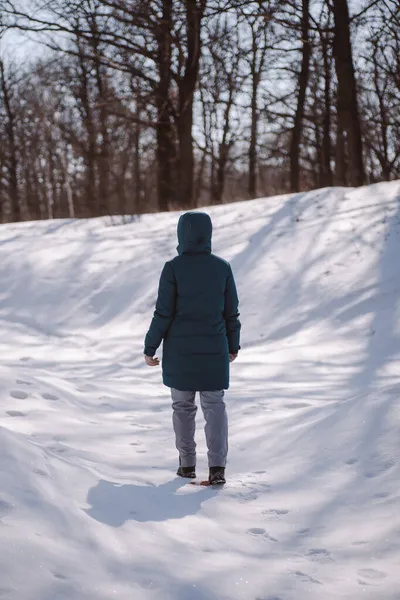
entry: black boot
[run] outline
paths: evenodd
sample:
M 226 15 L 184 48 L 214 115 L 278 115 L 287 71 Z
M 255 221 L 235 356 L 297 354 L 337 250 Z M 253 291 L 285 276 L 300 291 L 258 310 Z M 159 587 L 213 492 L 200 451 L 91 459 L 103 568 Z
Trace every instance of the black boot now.
M 177 475 L 184 478 L 189 478 L 193 479 L 196 478 L 196 468 L 195 466 L 185 467 L 181 466 L 181 461 L 179 458 L 179 466 L 177 471 Z
M 223 467 L 210 467 L 209 470 L 209 484 L 212 485 L 222 485 L 226 483 L 225 474 L 225 468 Z

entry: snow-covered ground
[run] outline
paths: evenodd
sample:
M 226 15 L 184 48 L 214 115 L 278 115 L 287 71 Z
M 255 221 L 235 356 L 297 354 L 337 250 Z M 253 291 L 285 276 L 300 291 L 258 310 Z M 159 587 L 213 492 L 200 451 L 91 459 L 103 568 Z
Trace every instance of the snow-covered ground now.
M 232 386 L 227 396 L 231 429 L 228 485 L 221 490 L 188 486 L 174 476 L 177 460 L 172 430 L 170 400 L 159 370 L 146 368 L 142 355 L 142 342 L 152 314 L 160 270 L 165 260 L 175 254 L 177 214 L 150 215 L 130 224 L 110 227 L 106 220 L 28 223 L 0 227 L 0 600 L 314 600 L 400 600 L 400 181 L 356 190 L 337 189 L 265 199 L 209 209 L 215 225 L 214 251 L 232 262 L 241 298 L 243 349 L 232 369 Z M 199 413 L 199 476 L 206 475 L 205 448 Z

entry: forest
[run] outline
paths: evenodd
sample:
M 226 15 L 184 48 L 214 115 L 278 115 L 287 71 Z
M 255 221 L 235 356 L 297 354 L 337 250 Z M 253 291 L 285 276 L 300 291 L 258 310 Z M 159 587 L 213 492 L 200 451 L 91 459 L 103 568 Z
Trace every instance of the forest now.
M 0 222 L 127 214 L 183 209 L 332 186 L 357 186 L 400 178 L 400 2 L 394 0 L 55 0 L 0 0 Z

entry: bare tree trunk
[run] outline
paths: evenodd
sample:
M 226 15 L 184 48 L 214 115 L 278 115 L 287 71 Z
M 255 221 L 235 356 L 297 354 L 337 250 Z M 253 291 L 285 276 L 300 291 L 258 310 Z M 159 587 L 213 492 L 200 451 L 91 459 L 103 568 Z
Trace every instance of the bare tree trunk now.
M 336 151 L 336 158 L 335 162 L 336 166 L 336 185 L 345 186 L 347 185 L 348 170 L 347 163 L 346 143 L 345 138 L 346 133 L 345 133 L 342 121 L 340 120 L 341 115 L 339 113 L 338 118 L 337 128 Z
M 95 14 L 90 18 L 90 24 L 92 32 L 91 43 L 95 68 L 95 77 L 96 81 L 99 110 L 99 132 L 101 136 L 101 141 L 97 161 L 99 186 L 98 187 L 98 203 L 101 215 L 105 215 L 109 214 L 110 174 L 110 147 L 108 125 L 107 98 L 107 84 L 105 74 L 105 69 L 101 62 L 101 54 L 99 32 Z
M 65 174 L 66 176 L 65 185 L 66 183 L 67 199 L 68 204 L 69 216 L 72 219 L 76 218 L 75 217 L 75 213 L 74 206 L 72 189 L 69 174 L 67 169 Z
M 60 157 L 60 161 L 62 165 L 63 169 L 67 198 L 68 210 L 69 216 L 71 219 L 75 218 L 75 211 L 73 198 L 73 194 L 70 175 L 69 172 L 68 158 L 61 150 Z
M 183 208 L 189 208 L 193 206 L 194 163 L 193 144 L 192 132 L 193 124 L 193 109 L 186 103 L 178 120 L 178 125 L 177 129 L 179 144 L 178 177 L 178 196 L 177 200 L 179 205 Z
M 3 223 L 6 221 L 6 187 L 4 175 L 4 167 L 5 165 L 3 148 L 0 145 L 0 222 Z
M 138 118 L 134 126 L 134 196 L 134 210 L 139 213 L 143 211 L 142 200 L 142 187 L 141 166 L 140 149 L 141 137 L 140 112 L 140 108 L 138 99 L 136 105 L 136 110 Z
M 21 220 L 22 215 L 21 210 L 18 183 L 18 163 L 16 142 L 15 135 L 15 115 L 11 104 L 9 90 L 6 78 L 5 70 L 3 61 L 0 58 L 0 69 L 1 87 L 4 105 L 7 121 L 5 127 L 9 150 L 8 168 L 9 176 L 9 193 L 11 204 L 11 219 L 16 222 Z
M 99 200 L 96 193 L 96 164 L 97 154 L 96 131 L 94 112 L 91 104 L 89 75 L 87 61 L 81 39 L 79 34 L 77 34 L 76 41 L 78 51 L 79 83 L 77 94 L 81 107 L 81 114 L 84 128 L 86 129 L 87 141 L 83 159 L 86 167 L 86 197 L 85 201 L 87 213 L 87 216 L 94 216 L 100 213 L 100 209 Z
M 54 202 L 51 191 L 51 185 L 49 180 L 48 179 L 49 171 L 48 169 L 48 173 L 44 172 L 44 191 L 46 199 L 47 209 L 47 218 L 50 220 L 54 219 L 54 213 L 53 208 Z
M 215 155 L 214 148 L 213 147 L 211 153 L 210 176 L 210 191 L 209 196 L 210 202 L 212 205 L 215 201 L 215 200 L 217 193 L 216 175 L 217 171 L 217 160 Z
M 257 166 L 258 157 L 257 155 L 259 111 L 258 108 L 258 98 L 260 85 L 263 77 L 268 47 L 267 41 L 268 35 L 272 32 L 270 28 L 270 24 L 273 20 L 273 14 L 276 6 L 269 1 L 265 2 L 261 0 L 255 6 L 254 14 L 247 14 L 247 21 L 251 31 L 251 54 L 249 61 L 251 87 L 250 110 L 250 140 L 248 152 L 248 165 L 249 169 L 248 178 L 248 194 L 250 198 L 254 198 L 258 195 Z
M 25 193 L 27 209 L 27 216 L 29 220 L 35 220 L 39 217 L 38 202 L 35 196 L 35 192 L 34 188 L 33 181 L 32 165 L 30 165 L 28 160 L 25 160 L 23 167 L 23 174 L 25 181 Z M 23 153 L 25 148 L 22 148 Z
M 328 34 L 322 34 L 321 37 L 323 60 L 324 70 L 324 105 L 323 128 L 322 157 L 322 162 L 321 185 L 324 187 L 332 186 L 333 182 L 332 177 L 331 159 L 332 155 L 331 132 L 332 110 L 331 87 L 331 72 L 329 52 L 329 43 Z
M 372 60 L 373 61 L 374 85 L 374 89 L 377 97 L 379 109 L 379 119 L 378 130 L 380 134 L 380 143 L 373 142 L 372 147 L 379 161 L 382 171 L 382 178 L 387 181 L 390 180 L 391 172 L 391 166 L 389 156 L 390 139 L 389 130 L 389 120 L 388 109 L 385 91 L 381 86 L 380 76 L 378 62 L 378 50 L 375 44 Z
M 228 137 L 231 127 L 230 116 L 231 118 L 231 113 L 234 103 L 234 85 L 230 85 L 229 90 L 229 94 L 224 114 L 224 119 L 222 140 L 219 146 L 219 150 L 216 168 L 216 182 L 214 188 L 213 201 L 218 204 L 222 203 L 225 187 L 226 171 L 231 145 Z
M 54 147 L 51 128 L 47 128 L 46 132 L 45 137 L 47 148 L 47 168 L 48 208 L 49 219 L 54 219 L 54 207 L 56 203 L 57 192 L 55 180 L 55 172 Z
M 201 52 L 201 24 L 207 0 L 200 0 L 199 6 L 197 0 L 186 0 L 186 21 L 187 43 L 187 55 L 184 75 L 179 82 L 179 111 L 177 125 L 179 148 L 178 174 L 179 190 L 178 201 L 180 206 L 190 208 L 194 203 L 194 155 L 192 131 L 193 127 L 193 117 L 194 95 L 199 73 L 199 64 Z
M 216 184 L 215 195 L 213 199 L 215 203 L 219 204 L 223 202 L 223 197 L 225 188 L 226 172 L 226 168 L 230 149 L 229 145 L 224 142 L 220 144 L 218 160 L 217 165 Z
M 257 101 L 258 89 L 260 81 L 260 74 L 257 70 L 256 63 L 257 56 L 256 41 L 253 35 L 253 51 L 251 65 L 251 83 L 252 87 L 251 98 L 251 125 L 249 151 L 249 172 L 248 193 L 250 198 L 255 198 L 257 194 L 257 177 L 256 173 L 257 157 L 257 136 L 258 114 L 258 103 Z
M 158 26 L 158 34 L 157 63 L 159 74 L 159 82 L 156 91 L 157 123 L 156 131 L 157 143 L 157 178 L 158 206 L 161 211 L 168 211 L 172 203 L 174 191 L 173 187 L 175 162 L 175 147 L 171 121 L 170 106 L 171 60 L 172 24 L 172 12 L 173 0 L 163 0 L 162 18 Z
M 316 164 L 313 164 L 313 184 L 312 182 L 313 187 L 322 187 L 322 170 L 323 172 L 322 162 L 323 154 L 322 147 L 321 122 L 320 115 L 319 104 L 316 100 L 311 108 L 312 112 L 314 127 L 314 134 L 315 154 L 317 158 Z M 316 96 L 316 89 L 315 94 Z
M 299 86 L 296 110 L 289 153 L 290 161 L 290 184 L 292 193 L 300 191 L 300 146 L 302 134 L 306 94 L 308 85 L 310 65 L 311 49 L 311 45 L 309 35 L 309 29 L 310 15 L 309 8 L 310 0 L 302 0 L 302 18 L 301 23 L 302 45 L 302 58 L 301 69 L 299 77 Z
M 347 0 L 333 0 L 334 28 L 335 34 L 334 47 L 335 65 L 338 82 L 338 118 L 346 135 L 346 141 L 349 164 L 349 185 L 362 186 L 365 180 L 363 157 L 362 138 L 357 93 L 350 32 L 350 20 Z
M 198 206 L 200 202 L 203 186 L 204 174 L 206 169 L 207 159 L 207 154 L 209 154 L 210 139 L 209 128 L 209 121 L 207 113 L 207 109 L 203 86 L 200 84 L 200 101 L 202 106 L 203 128 L 205 140 L 204 143 L 204 148 L 202 148 L 202 153 L 199 166 L 198 168 L 196 185 L 195 188 L 194 205 Z

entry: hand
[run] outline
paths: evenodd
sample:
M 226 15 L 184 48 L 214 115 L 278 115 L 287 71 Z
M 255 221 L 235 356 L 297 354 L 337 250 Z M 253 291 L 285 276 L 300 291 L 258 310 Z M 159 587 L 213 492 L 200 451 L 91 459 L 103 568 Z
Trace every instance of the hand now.
M 234 354 L 231 354 L 230 352 L 229 357 L 230 362 L 234 362 L 238 356 L 238 353 Z
M 160 365 L 160 362 L 158 358 L 156 357 L 152 357 L 145 355 L 145 360 L 147 365 L 151 367 L 155 367 Z

